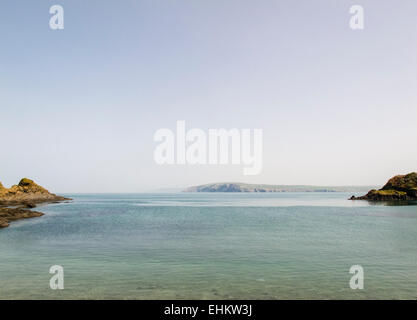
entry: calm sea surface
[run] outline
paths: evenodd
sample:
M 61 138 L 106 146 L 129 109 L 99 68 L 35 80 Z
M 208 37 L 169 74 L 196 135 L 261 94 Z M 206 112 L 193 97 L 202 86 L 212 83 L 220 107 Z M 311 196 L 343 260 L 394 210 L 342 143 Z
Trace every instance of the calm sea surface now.
M 363 201 L 354 202 L 346 200 L 351 194 L 339 193 L 185 194 L 144 194 L 68 195 L 75 200 L 71 203 L 53 204 L 37 208 L 46 215 L 38 218 L 13 222 L 9 228 L 0 229 L 0 299 L 293 299 L 417 299 L 417 206 L 372 205 Z M 65 276 L 65 290 L 51 290 L 49 286 L 49 268 L 53 265 L 63 265 Z M 365 290 L 350 290 L 350 266 L 358 264 L 365 269 Z

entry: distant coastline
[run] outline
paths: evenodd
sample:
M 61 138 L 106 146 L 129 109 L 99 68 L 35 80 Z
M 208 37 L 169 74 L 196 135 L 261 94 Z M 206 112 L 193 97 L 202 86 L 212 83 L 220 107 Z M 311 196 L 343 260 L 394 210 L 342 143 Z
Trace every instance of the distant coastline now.
M 194 186 L 186 188 L 183 192 L 193 193 L 194 192 L 365 192 L 375 187 L 371 186 L 323 186 L 301 185 L 279 185 L 257 184 L 253 184 L 229 182 L 224 182 L 220 183 L 216 183 Z

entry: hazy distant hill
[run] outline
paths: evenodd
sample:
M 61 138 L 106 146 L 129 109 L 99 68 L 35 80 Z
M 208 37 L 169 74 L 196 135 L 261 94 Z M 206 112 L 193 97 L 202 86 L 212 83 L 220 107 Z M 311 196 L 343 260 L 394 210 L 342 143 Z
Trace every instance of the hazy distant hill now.
M 213 183 L 204 185 L 189 187 L 182 192 L 364 192 L 373 187 L 371 186 L 320 186 L 298 185 L 275 185 L 257 184 L 235 183 Z

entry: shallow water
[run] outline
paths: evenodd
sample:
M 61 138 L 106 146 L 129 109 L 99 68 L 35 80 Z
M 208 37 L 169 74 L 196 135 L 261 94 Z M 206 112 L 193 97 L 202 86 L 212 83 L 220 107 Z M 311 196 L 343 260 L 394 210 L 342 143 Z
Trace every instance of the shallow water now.
M 364 201 L 347 201 L 351 194 L 340 193 L 186 194 L 139 194 L 71 195 L 73 202 L 43 206 L 36 209 L 45 213 L 44 217 L 13 222 L 9 228 L 0 230 L 0 299 L 266 299 L 417 299 L 417 206 L 400 206 L 374 205 Z M 53 265 L 63 265 L 65 274 L 65 290 L 51 290 L 49 286 L 49 268 Z M 352 290 L 349 286 L 349 267 L 360 264 L 365 272 L 365 290 Z

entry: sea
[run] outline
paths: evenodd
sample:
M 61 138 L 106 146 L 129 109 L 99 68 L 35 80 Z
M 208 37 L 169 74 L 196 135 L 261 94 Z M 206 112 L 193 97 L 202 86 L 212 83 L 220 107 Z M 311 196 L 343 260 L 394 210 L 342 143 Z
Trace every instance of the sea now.
M 34 209 L 46 213 L 42 217 L 12 222 L 9 228 L 0 229 L 0 299 L 234 299 L 417 299 L 417 205 L 411 202 L 400 205 L 347 200 L 352 194 L 332 192 L 313 193 L 200 193 L 144 194 L 67 194 L 74 200 L 68 203 L 50 204 Z M 62 266 L 63 289 L 53 289 L 56 278 L 53 266 Z M 352 287 L 352 277 L 360 277 L 364 288 Z

